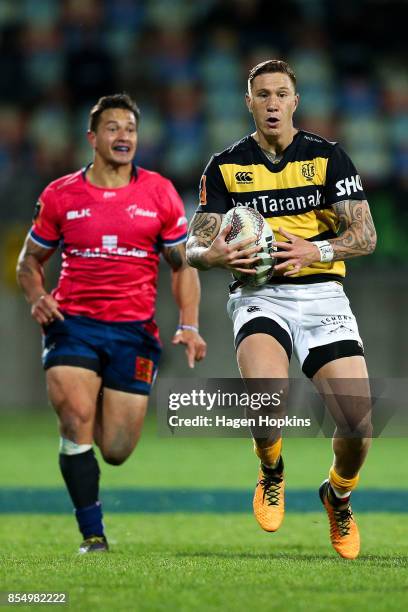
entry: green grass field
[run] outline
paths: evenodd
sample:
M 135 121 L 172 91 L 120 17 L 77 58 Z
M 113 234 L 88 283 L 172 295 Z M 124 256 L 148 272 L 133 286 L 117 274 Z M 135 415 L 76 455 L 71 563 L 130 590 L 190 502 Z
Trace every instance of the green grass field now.
M 258 528 L 248 507 L 248 513 L 228 514 L 130 514 L 106 513 L 105 520 L 111 546 L 111 554 L 80 558 L 74 554 L 80 539 L 72 515 L 0 514 L 0 591 L 27 591 L 68 592 L 70 609 L 129 610 L 205 611 L 210 610 L 242 611 L 248 608 L 294 610 L 403 610 L 408 608 L 408 514 L 361 513 L 358 517 L 362 538 L 362 555 L 357 561 L 347 562 L 338 558 L 330 547 L 325 513 L 288 513 L 280 532 L 268 535 Z M 149 419 L 139 447 L 127 463 L 119 468 L 102 465 L 102 488 L 188 488 L 253 489 L 258 464 L 247 439 L 166 439 L 156 437 L 154 419 Z M 11 414 L 2 411 L 0 438 L 0 487 L 62 487 L 57 464 L 57 439 L 55 421 L 51 413 Z M 284 442 L 288 488 L 309 488 L 315 490 L 326 475 L 331 459 L 330 440 L 292 439 Z M 408 456 L 404 439 L 375 440 L 361 480 L 361 489 L 369 487 L 402 489 L 407 487 Z

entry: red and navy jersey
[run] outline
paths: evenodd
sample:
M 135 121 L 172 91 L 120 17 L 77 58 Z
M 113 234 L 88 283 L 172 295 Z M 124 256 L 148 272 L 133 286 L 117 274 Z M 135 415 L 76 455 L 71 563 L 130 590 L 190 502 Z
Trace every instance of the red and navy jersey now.
M 93 185 L 86 179 L 86 170 L 81 170 L 56 180 L 48 185 L 40 196 L 30 234 L 31 239 L 43 247 L 52 249 L 62 246 L 62 266 L 58 286 L 52 292 L 62 311 L 106 321 L 148 321 L 154 316 L 160 251 L 163 246 L 173 246 L 186 241 L 187 222 L 183 203 L 172 183 L 157 173 L 136 167 L 130 183 L 122 188 L 106 188 Z

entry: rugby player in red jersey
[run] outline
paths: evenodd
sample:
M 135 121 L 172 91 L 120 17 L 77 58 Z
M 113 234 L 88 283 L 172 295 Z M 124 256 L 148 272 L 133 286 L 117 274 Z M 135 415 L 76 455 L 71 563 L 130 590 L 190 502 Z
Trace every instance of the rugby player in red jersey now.
M 34 319 L 43 327 L 43 359 L 49 398 L 58 415 L 61 439 L 59 460 L 61 471 L 74 506 L 79 528 L 83 536 L 80 553 L 106 551 L 108 547 L 104 532 L 99 494 L 99 467 L 92 447 L 94 440 L 107 463 L 118 466 L 127 459 L 134 449 L 140 435 L 152 383 L 156 374 L 161 350 L 157 327 L 154 320 L 159 260 L 161 252 L 171 267 L 173 296 L 179 308 L 179 324 L 172 343 L 185 345 L 189 367 L 205 357 L 206 345 L 198 332 L 198 311 L 200 290 L 197 272 L 186 264 L 185 251 L 187 224 L 183 203 L 171 182 L 160 175 L 133 165 L 137 144 L 139 109 L 131 98 L 123 93 L 101 98 L 90 112 L 88 139 L 94 151 L 94 161 L 83 169 L 52 182 L 45 188 L 37 204 L 33 224 L 19 257 L 17 275 Z M 62 267 L 57 287 L 49 294 L 44 285 L 44 264 L 60 245 L 62 252 Z

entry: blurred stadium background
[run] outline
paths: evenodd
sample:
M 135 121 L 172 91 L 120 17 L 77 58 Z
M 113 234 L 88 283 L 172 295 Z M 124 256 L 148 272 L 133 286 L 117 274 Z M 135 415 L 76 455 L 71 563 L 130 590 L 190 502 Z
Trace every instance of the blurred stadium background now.
M 269 57 L 283 57 L 292 64 L 298 77 L 301 100 L 296 125 L 342 143 L 362 175 L 378 230 L 379 242 L 375 256 L 351 263 L 347 288 L 365 339 L 372 376 L 404 376 L 407 371 L 407 299 L 408 211 L 405 198 L 408 181 L 408 82 L 404 52 L 407 3 L 393 0 L 199 0 L 2 0 L 0 7 L 0 185 L 1 255 L 0 268 L 2 339 L 0 350 L 1 406 L 45 406 L 44 388 L 39 361 L 39 334 L 14 283 L 15 260 L 39 193 L 50 180 L 72 171 L 91 160 L 85 136 L 88 108 L 103 94 L 126 90 L 136 98 L 142 112 L 137 163 L 171 177 L 183 196 L 190 218 L 196 205 L 198 180 L 209 156 L 253 129 L 243 98 L 248 68 Z M 203 377 L 222 371 L 226 377 L 236 375 L 230 328 L 224 315 L 227 277 L 218 271 L 202 275 L 203 289 L 202 329 L 209 342 L 209 359 L 196 372 Z M 169 297 L 166 270 L 158 306 L 163 339 L 170 340 L 177 317 Z M 183 359 L 171 349 L 165 349 L 161 375 L 186 375 Z
M 57 443 L 55 420 L 47 404 L 40 360 L 40 334 L 15 283 L 14 266 L 38 196 L 48 182 L 87 163 L 91 159 L 85 136 L 88 110 L 99 96 L 125 90 L 136 98 L 142 113 L 137 163 L 171 178 L 185 200 L 189 218 L 195 209 L 200 175 L 210 155 L 253 130 L 243 99 L 249 67 L 272 56 L 288 60 L 297 74 L 301 99 L 296 125 L 342 143 L 361 173 L 378 231 L 378 246 L 375 255 L 350 263 L 346 288 L 365 340 L 370 374 L 376 377 L 405 377 L 408 371 L 407 280 L 408 89 L 406 44 L 407 2 L 400 0 L 0 0 L 0 333 L 0 511 L 30 510 L 28 488 L 49 487 L 35 498 L 44 506 L 50 489 L 63 489 L 56 461 Z M 6 564 L 0 564 L 0 588 L 72 587 L 78 611 L 87 603 L 100 603 L 100 593 L 114 609 L 128 609 L 132 585 L 150 584 L 145 567 L 156 582 L 151 595 L 132 609 L 197 609 L 236 609 L 252 605 L 256 588 L 258 603 L 270 610 L 270 578 L 264 567 L 264 556 L 275 572 L 274 604 L 298 610 L 297 593 L 316 610 L 336 610 L 338 563 L 329 549 L 326 520 L 320 510 L 303 530 L 302 515 L 287 516 L 289 529 L 278 535 L 273 550 L 250 516 L 197 518 L 125 518 L 108 514 L 108 528 L 128 556 L 113 555 L 106 561 L 106 574 L 96 573 L 84 596 L 81 571 L 72 560 L 72 550 L 78 537 L 72 518 L 26 517 L 23 531 L 19 516 L 2 514 L 0 537 Z M 103 489 L 140 487 L 234 490 L 246 494 L 240 508 L 250 512 L 250 494 L 257 465 L 246 440 L 158 440 L 151 418 L 136 454 L 120 470 L 103 465 Z M 192 372 L 186 370 L 183 352 L 169 345 L 178 317 L 170 295 L 167 266 L 163 265 L 157 314 L 165 347 L 160 376 L 232 377 L 237 375 L 230 325 L 225 314 L 228 274 L 218 271 L 202 274 L 201 330 L 209 345 L 208 359 Z M 402 603 L 406 587 L 406 518 L 362 516 L 366 549 L 362 561 L 370 567 L 360 583 L 361 571 L 345 573 L 340 602 L 355 609 L 380 609 L 378 593 L 388 590 Z M 404 440 L 375 440 L 361 487 L 396 488 L 397 510 L 406 509 L 407 458 Z M 291 440 L 286 443 L 289 486 L 295 496 L 300 487 L 314 493 L 330 462 L 329 440 Z M 389 510 L 389 496 L 374 494 L 365 509 Z M 117 588 L 109 588 L 116 571 L 128 575 L 128 591 L 123 590 L 123 577 L 118 575 L 122 602 Z M 66 564 L 55 561 L 54 543 L 66 556 Z M 53 263 L 49 279 L 56 278 L 57 265 Z M 288 575 L 294 591 L 288 594 Z M 308 509 L 319 509 L 316 499 Z M 206 582 L 211 567 L 215 577 Z M 66 495 L 62 505 L 70 511 Z

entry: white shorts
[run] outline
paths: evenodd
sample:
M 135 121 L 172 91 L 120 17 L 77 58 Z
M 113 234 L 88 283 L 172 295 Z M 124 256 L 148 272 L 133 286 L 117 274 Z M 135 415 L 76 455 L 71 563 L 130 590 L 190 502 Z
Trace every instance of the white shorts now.
M 286 350 L 289 360 L 293 351 L 306 375 L 311 378 L 326 363 L 335 359 L 355 355 L 365 355 L 356 320 L 350 308 L 349 302 L 340 283 L 332 281 L 309 284 L 270 285 L 256 289 L 248 287 L 242 287 L 232 294 L 227 305 L 228 313 L 233 322 L 235 343 L 236 349 L 246 336 L 256 333 L 266 333 L 276 338 Z

